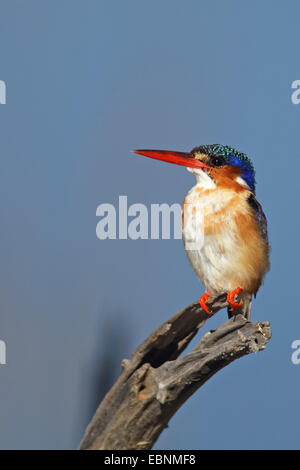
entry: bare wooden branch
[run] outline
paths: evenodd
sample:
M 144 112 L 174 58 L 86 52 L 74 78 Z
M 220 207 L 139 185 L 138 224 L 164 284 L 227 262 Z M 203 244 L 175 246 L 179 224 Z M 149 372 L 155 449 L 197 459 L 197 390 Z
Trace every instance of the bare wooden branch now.
M 176 314 L 156 329 L 135 351 L 130 358 L 122 361 L 123 370 L 117 381 L 99 406 L 85 433 L 80 449 L 124 450 L 141 449 L 151 449 L 156 440 L 173 415 L 186 400 L 215 373 L 239 357 L 264 349 L 271 336 L 269 322 L 251 323 L 248 319 L 251 302 L 251 298 L 246 298 L 239 312 L 216 330 L 205 334 L 198 345 L 189 353 L 179 356 L 209 317 L 201 308 L 197 301 Z M 213 314 L 227 306 L 226 293 L 210 299 L 209 306 Z

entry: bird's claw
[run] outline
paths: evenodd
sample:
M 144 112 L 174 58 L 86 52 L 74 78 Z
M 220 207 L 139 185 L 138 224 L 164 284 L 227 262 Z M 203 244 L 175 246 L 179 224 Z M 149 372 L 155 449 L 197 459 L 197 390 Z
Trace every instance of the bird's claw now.
M 237 308 L 241 307 L 243 305 L 243 301 L 237 302 L 235 300 L 235 295 L 239 295 L 243 290 L 241 287 L 237 287 L 237 288 L 227 293 L 227 301 L 230 305 L 232 307 L 228 310 L 232 311 Z
M 200 297 L 200 298 L 199 302 L 201 307 L 208 315 L 212 315 L 213 312 L 209 310 L 208 305 L 207 307 L 206 303 L 208 299 L 211 295 L 211 293 L 207 292 Z

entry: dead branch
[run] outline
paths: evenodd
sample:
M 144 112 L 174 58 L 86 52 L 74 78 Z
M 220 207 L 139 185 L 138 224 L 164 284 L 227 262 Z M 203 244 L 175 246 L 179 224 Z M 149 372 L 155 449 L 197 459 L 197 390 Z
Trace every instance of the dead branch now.
M 204 335 L 199 344 L 189 353 L 179 356 L 209 317 L 201 308 L 197 301 L 176 314 L 156 329 L 135 351 L 130 358 L 122 361 L 123 371 L 98 408 L 85 433 L 80 449 L 124 450 L 143 449 L 151 449 L 156 440 L 171 418 L 183 403 L 214 374 L 238 358 L 264 349 L 271 336 L 269 322 L 252 323 L 242 315 L 249 311 L 251 299 L 244 299 L 244 304 L 240 311 L 217 329 Z M 210 309 L 214 313 L 227 306 L 226 293 L 210 299 Z

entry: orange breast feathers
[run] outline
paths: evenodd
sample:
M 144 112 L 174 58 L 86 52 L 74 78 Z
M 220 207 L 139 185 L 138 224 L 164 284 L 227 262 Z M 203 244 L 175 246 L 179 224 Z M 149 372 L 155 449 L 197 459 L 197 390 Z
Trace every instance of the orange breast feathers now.
M 183 204 L 183 237 L 188 257 L 196 273 L 200 278 L 208 291 L 217 292 L 227 292 L 239 286 L 251 294 L 256 294 L 269 267 L 269 247 L 267 242 L 262 236 L 261 230 L 254 210 L 248 202 L 251 192 L 243 185 L 222 175 L 218 182 L 215 177 L 216 187 L 206 189 L 197 184 L 188 193 Z M 203 231 L 203 242 L 195 249 L 191 250 L 187 249 L 188 244 L 199 231 Z

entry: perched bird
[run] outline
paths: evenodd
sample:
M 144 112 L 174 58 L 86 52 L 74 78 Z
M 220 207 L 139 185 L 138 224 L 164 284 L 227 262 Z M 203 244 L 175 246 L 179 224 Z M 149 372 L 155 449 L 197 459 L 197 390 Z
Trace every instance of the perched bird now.
M 200 305 L 209 314 L 211 313 L 206 302 L 210 296 L 226 292 L 229 306 L 229 317 L 242 306 L 243 298 L 255 296 L 269 267 L 269 248 L 266 218 L 261 206 L 255 197 L 255 171 L 250 159 L 244 154 L 226 145 L 213 144 L 196 147 L 188 153 L 162 150 L 134 150 L 135 153 L 184 166 L 196 176 L 196 184 L 190 190 L 183 201 L 182 234 L 188 258 L 195 272 L 204 285 L 206 292 L 200 297 Z

